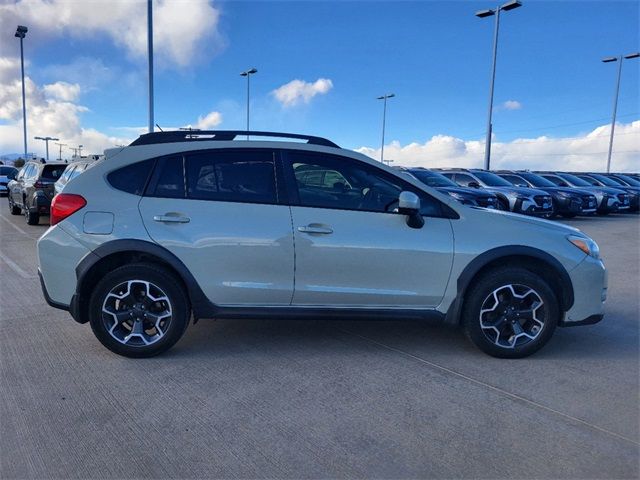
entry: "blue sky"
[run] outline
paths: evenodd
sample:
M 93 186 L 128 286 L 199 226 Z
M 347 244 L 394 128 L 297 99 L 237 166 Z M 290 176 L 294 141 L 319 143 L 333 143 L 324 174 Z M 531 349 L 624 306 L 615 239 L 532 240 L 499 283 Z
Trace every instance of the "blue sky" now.
M 486 121 L 493 19 L 477 19 L 474 11 L 493 6 L 490 2 L 461 1 L 377 2 L 229 2 L 210 3 L 216 11 L 215 33 L 185 51 L 180 61 L 158 53 L 156 65 L 156 122 L 171 127 L 193 124 L 211 112 L 220 112 L 223 121 L 217 128 L 242 129 L 245 123 L 246 82 L 238 73 L 252 66 L 260 71 L 252 77 L 251 128 L 311 133 L 328 137 L 347 148 L 379 148 L 382 104 L 376 97 L 389 91 L 397 94 L 388 104 L 387 141 L 397 141 L 402 146 L 415 142 L 422 144 L 437 135 L 450 136 L 465 142 L 483 141 Z M 502 14 L 497 71 L 494 120 L 495 141 L 506 142 L 541 137 L 577 137 L 609 123 L 617 65 L 600 63 L 601 57 L 639 51 L 639 2 L 583 2 L 525 0 L 522 8 Z M 75 103 L 89 109 L 78 114 L 82 128 L 94 129 L 111 137 L 134 137 L 133 133 L 115 127 L 139 127 L 147 124 L 145 56 L 136 54 L 99 23 L 95 33 L 75 34 L 70 20 L 63 29 L 40 34 L 34 26 L 27 39 L 28 75 L 39 86 L 62 81 L 82 87 Z M 639 59 L 624 62 L 618 120 L 626 125 L 640 118 Z M 295 79 L 312 83 L 319 79 L 331 80 L 331 89 L 295 106 L 283 106 L 271 92 Z M 24 1 L 15 3 L 11 14 L 0 10 L 2 31 L 13 33 L 13 22 L 25 11 L 25 23 L 34 18 Z M 15 56 L 17 44 L 12 37 L 3 38 L 0 56 Z M 108 7 L 96 5 L 94 15 L 108 15 Z M 190 2 L 181 2 L 182 15 L 189 16 Z M 520 108 L 508 109 L 501 105 L 510 100 Z M 624 133 L 638 141 L 640 137 L 634 131 Z M 141 15 L 140 26 L 143 35 L 145 18 Z M 165 35 L 156 26 L 156 36 Z

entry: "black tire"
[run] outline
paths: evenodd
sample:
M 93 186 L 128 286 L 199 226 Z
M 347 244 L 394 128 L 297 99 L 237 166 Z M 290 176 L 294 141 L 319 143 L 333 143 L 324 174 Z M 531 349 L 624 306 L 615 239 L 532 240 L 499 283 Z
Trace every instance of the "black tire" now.
M 11 214 L 14 215 L 20 215 L 21 213 L 21 208 L 15 205 L 12 200 L 10 194 L 8 197 L 9 209 Z
M 25 216 L 26 222 L 29 225 L 38 225 L 39 223 L 40 217 L 38 213 L 36 212 L 32 212 L 26 205 L 22 208 Z
M 498 209 L 502 211 L 510 211 L 510 209 L 509 202 L 506 200 L 502 198 L 498 198 Z
M 577 214 L 573 213 L 562 213 L 561 216 L 568 219 L 576 217 Z
M 120 267 L 106 274 L 96 285 L 89 302 L 89 321 L 94 334 L 103 345 L 113 352 L 127 357 L 138 358 L 152 357 L 168 350 L 180 339 L 186 330 L 190 317 L 190 306 L 187 294 L 181 283 L 172 273 L 155 265 L 144 263 L 137 263 Z M 103 307 L 114 296 L 107 298 L 112 290 L 133 280 L 137 280 L 150 283 L 153 287 L 157 287 L 168 299 L 168 309 L 171 313 L 163 335 L 149 345 L 142 345 L 133 343 L 123 343 L 124 337 L 119 340 L 109 332 L 108 323 L 112 321 L 111 326 L 117 322 L 107 313 L 103 313 Z M 118 329 L 125 333 L 134 333 L 133 321 L 128 319 L 118 324 Z M 126 308 L 117 313 L 132 312 L 136 310 Z M 133 289 L 138 284 L 134 283 L 127 287 Z M 147 311 L 151 313 L 150 306 Z
M 488 272 L 475 281 L 465 297 L 462 318 L 462 324 L 466 334 L 473 343 L 487 354 L 500 358 L 521 358 L 533 354 L 545 345 L 553 334 L 561 315 L 558 301 L 553 291 L 546 281 L 539 276 L 521 267 L 501 267 Z M 530 304 L 521 310 L 509 311 L 507 297 L 513 297 L 513 302 L 522 302 Z M 527 293 L 522 300 L 510 293 L 524 294 L 529 289 L 535 293 Z M 516 321 L 520 326 L 519 331 L 531 336 L 516 334 Z M 532 316 L 518 314 L 527 310 L 533 312 Z M 533 308 L 539 301 L 543 302 L 538 307 Z M 509 346 L 512 338 L 514 346 Z M 484 306 L 486 312 L 481 314 Z M 510 284 L 513 288 L 508 290 Z

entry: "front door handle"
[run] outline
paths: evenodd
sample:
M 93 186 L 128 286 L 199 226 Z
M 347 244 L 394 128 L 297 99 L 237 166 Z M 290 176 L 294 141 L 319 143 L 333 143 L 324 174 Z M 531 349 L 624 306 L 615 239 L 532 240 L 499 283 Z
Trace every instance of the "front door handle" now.
M 299 226 L 297 229 L 299 232 L 313 234 L 332 234 L 333 230 L 329 227 L 318 224 L 310 224 L 306 226 Z
M 189 223 L 191 218 L 175 214 L 170 213 L 163 215 L 154 215 L 153 220 L 157 222 L 168 223 Z

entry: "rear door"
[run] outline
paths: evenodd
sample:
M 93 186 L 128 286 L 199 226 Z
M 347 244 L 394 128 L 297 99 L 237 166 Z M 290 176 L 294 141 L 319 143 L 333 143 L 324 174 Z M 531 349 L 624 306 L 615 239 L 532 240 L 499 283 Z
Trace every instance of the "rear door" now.
M 208 298 L 217 305 L 238 306 L 289 305 L 293 294 L 294 256 L 290 208 L 282 199 L 277 187 L 275 153 L 269 149 L 218 149 L 159 158 L 139 208 L 146 228 L 153 240 L 175 254 L 191 272 Z

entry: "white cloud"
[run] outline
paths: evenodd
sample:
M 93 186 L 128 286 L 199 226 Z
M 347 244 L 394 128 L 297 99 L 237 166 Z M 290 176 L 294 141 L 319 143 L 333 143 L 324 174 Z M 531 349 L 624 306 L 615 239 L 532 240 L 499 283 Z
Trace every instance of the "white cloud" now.
M 272 93 L 281 104 L 286 107 L 294 106 L 302 102 L 309 103 L 314 96 L 328 93 L 333 87 L 333 82 L 329 79 L 321 78 L 312 83 L 296 79 L 272 91 Z
M 541 169 L 579 171 L 603 171 L 606 166 L 610 125 L 603 125 L 586 134 L 573 137 L 555 138 L 544 136 L 533 138 L 521 138 L 506 143 L 492 140 L 492 168 L 517 169 Z M 447 135 L 437 135 L 423 143 L 414 142 L 403 146 L 396 140 L 385 146 L 385 158 L 394 160 L 394 165 L 408 166 L 482 168 L 484 153 L 484 141 L 467 141 Z M 612 163 L 612 169 L 622 171 L 638 171 L 640 164 L 640 120 L 629 123 L 616 125 Z M 375 159 L 380 159 L 380 148 L 362 147 L 356 150 Z
M 43 37 L 67 36 L 84 39 L 106 34 L 117 45 L 125 49 L 132 58 L 145 58 L 147 51 L 146 22 L 146 2 L 138 0 L 103 0 L 79 1 L 57 0 L 19 0 L 13 3 L 0 5 L 0 31 L 8 32 L 18 24 L 28 25 L 30 41 L 43 41 Z M 224 43 L 218 31 L 220 11 L 207 0 L 192 0 L 188 2 L 172 0 L 155 0 L 154 5 L 154 52 L 161 65 L 165 64 L 183 67 L 193 63 L 194 59 L 215 53 L 223 47 Z
M 194 127 L 195 128 L 203 130 L 208 130 L 213 128 L 217 126 L 222 123 L 222 114 L 216 111 L 212 111 L 203 117 L 199 116 L 197 121 Z
M 519 101 L 515 100 L 507 100 L 501 105 L 503 109 L 508 110 L 519 110 L 522 108 L 522 104 Z
M 88 153 L 101 153 L 104 149 L 115 145 L 129 142 L 127 138 L 112 137 L 91 128 L 83 128 L 81 124 L 81 114 L 89 110 L 76 102 L 81 93 L 80 85 L 58 82 L 42 86 L 37 85 L 30 77 L 26 75 L 25 83 L 27 110 L 28 150 L 44 157 L 45 144 L 33 140 L 33 136 L 50 136 L 60 138 L 62 142 L 71 146 L 80 144 L 84 145 L 84 151 Z M 17 60 L 13 58 L 0 57 L 0 123 L 0 152 L 5 153 L 21 152 L 23 147 L 21 85 L 19 76 L 7 75 L 4 66 L 17 64 Z M 50 149 L 51 157 L 55 151 Z
M 44 93 L 48 96 L 54 98 L 64 101 L 71 102 L 75 101 L 79 98 L 80 90 L 80 85 L 76 83 L 77 84 L 72 84 L 65 82 L 59 81 L 52 84 L 45 85 L 43 88 Z

